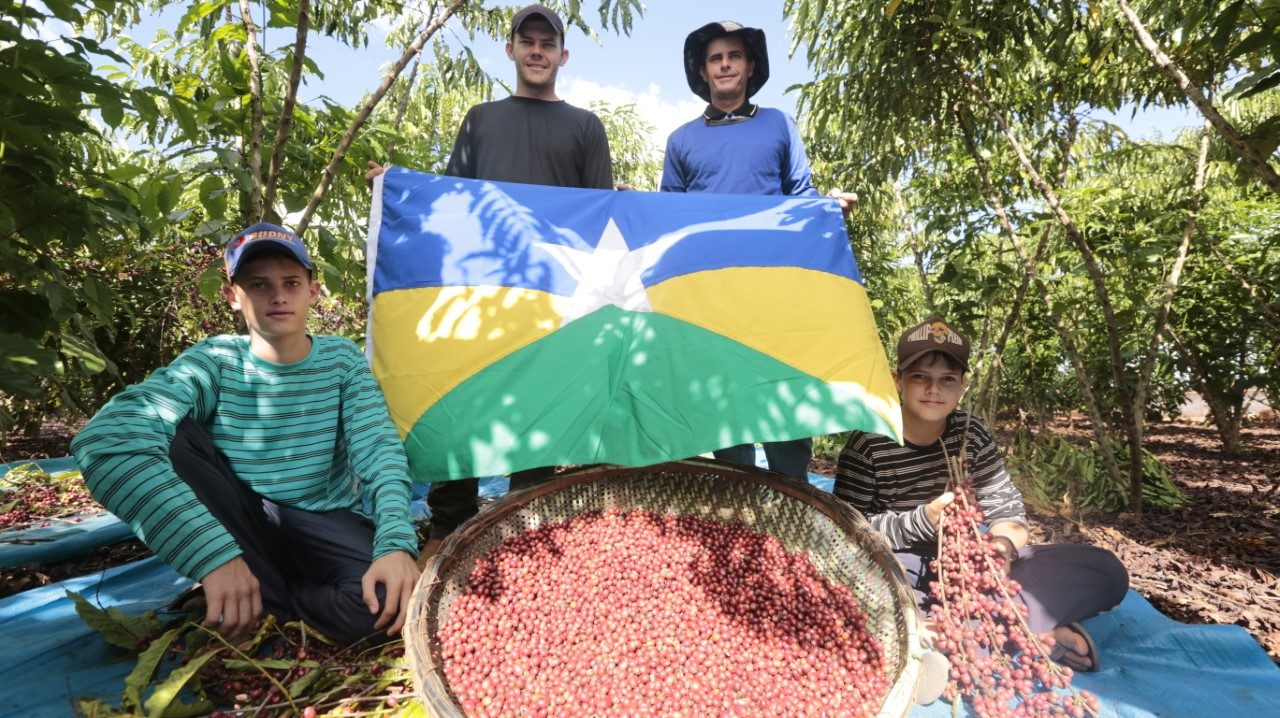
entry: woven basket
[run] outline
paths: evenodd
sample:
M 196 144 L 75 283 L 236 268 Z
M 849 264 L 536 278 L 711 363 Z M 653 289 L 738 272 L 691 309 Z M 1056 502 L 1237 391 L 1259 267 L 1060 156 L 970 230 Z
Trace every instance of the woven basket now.
M 562 522 L 586 512 L 615 508 L 700 517 L 747 525 L 750 529 L 775 536 L 789 552 L 804 552 L 827 579 L 850 587 L 868 618 L 867 627 L 884 648 L 884 666 L 893 684 L 878 715 L 904 717 L 912 705 L 919 662 L 919 627 L 915 605 L 901 568 L 886 543 L 860 514 L 831 495 L 782 475 L 716 461 L 692 459 L 636 469 L 597 467 L 568 472 L 547 483 L 511 495 L 488 506 L 449 537 L 426 566 L 413 592 L 405 634 L 407 659 L 419 697 L 430 714 L 442 718 L 464 715 L 444 676 L 437 629 L 455 599 L 463 590 L 476 561 L 498 547 L 505 539 L 546 524 Z

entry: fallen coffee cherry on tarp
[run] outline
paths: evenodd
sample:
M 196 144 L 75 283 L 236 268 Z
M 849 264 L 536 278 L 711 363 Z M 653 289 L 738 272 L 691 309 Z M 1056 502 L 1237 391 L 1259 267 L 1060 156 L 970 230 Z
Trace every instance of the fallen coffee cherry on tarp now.
M 865 615 L 852 591 L 823 577 L 806 555 L 788 552 L 776 538 L 733 523 L 636 511 L 586 514 L 513 537 L 476 563 L 465 590 L 444 609 L 438 630 L 447 681 L 467 716 L 550 716 L 653 715 L 658 716 L 875 715 L 890 687 L 879 642 L 867 631 Z
M 104 510 L 90 495 L 79 472 L 67 472 L 51 475 L 39 468 L 34 462 L 14 468 L 0 477 L 0 530 L 17 530 L 48 525 L 52 519 L 100 513 Z

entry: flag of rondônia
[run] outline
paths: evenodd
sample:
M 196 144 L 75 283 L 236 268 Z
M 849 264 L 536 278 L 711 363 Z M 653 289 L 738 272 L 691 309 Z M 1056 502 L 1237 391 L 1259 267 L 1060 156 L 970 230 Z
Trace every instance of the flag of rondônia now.
M 787 440 L 854 429 L 901 437 L 901 418 L 886 359 L 838 207 L 832 199 L 569 189 L 442 177 L 393 167 L 376 182 L 368 245 L 371 361 L 418 481 L 432 481 L 499 474 L 530 467 L 604 462 L 636 467 L 748 442 Z

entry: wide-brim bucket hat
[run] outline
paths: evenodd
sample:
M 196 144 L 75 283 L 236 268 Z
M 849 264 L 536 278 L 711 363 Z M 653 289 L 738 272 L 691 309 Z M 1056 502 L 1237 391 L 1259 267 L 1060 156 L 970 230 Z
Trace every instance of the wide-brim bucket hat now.
M 687 36 L 684 46 L 684 61 L 687 80 L 691 90 L 706 102 L 710 102 L 710 87 L 701 75 L 707 44 L 716 37 L 736 34 L 743 38 L 754 65 L 753 73 L 747 84 L 747 97 L 754 96 L 769 78 L 769 63 L 765 35 L 762 29 L 746 27 L 734 21 L 710 22 L 692 32 Z

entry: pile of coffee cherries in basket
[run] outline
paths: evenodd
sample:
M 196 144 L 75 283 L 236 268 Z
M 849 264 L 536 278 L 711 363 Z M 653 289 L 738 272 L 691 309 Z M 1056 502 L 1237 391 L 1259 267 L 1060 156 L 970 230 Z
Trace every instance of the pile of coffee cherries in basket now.
M 981 528 L 984 516 L 969 483 L 962 478 L 954 487 L 955 501 L 944 509 L 939 529 L 939 557 L 935 566 L 939 579 L 930 586 L 934 605 L 929 616 L 938 636 L 934 645 L 948 657 L 951 667 L 945 695 L 951 701 L 963 700 L 971 704 L 978 717 L 1067 716 L 1078 718 L 1099 713 L 1099 701 L 1087 691 L 1055 692 L 1069 687 L 1073 670 L 1049 659 L 1054 638 L 1032 632 L 1026 622 L 1027 606 L 1014 598 L 1021 589 L 1017 582 L 1007 578 L 1003 560 Z
M 821 576 L 807 556 L 788 552 L 776 538 L 734 523 L 645 512 L 611 510 L 584 514 L 510 538 L 476 563 L 465 590 L 444 610 L 437 630 L 448 683 L 467 716 L 636 716 L 876 715 L 890 686 L 879 643 L 866 629 L 866 617 L 852 591 Z

